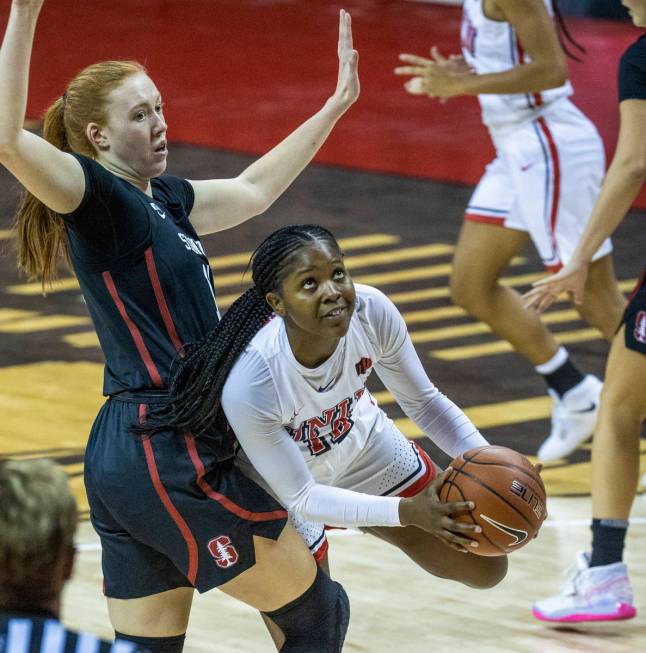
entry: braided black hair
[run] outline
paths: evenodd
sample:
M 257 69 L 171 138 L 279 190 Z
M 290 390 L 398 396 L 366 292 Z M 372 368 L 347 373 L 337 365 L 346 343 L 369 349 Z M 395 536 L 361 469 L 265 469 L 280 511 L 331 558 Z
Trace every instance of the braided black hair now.
M 171 417 L 160 421 L 153 418 L 146 423 L 145 432 L 153 432 L 171 426 L 182 431 L 189 431 L 195 435 L 218 439 L 223 437 L 221 428 L 213 427 L 226 423 L 221 408 L 221 395 L 226 379 L 235 362 L 258 331 L 273 316 L 273 311 L 265 299 L 267 293 L 280 291 L 281 284 L 288 273 L 295 255 L 305 244 L 318 241 L 330 244 L 338 251 L 339 247 L 335 238 L 328 230 L 317 225 L 304 224 L 284 227 L 272 233 L 253 252 L 250 263 L 254 286 L 242 294 L 231 306 L 216 327 L 207 334 L 203 340 L 186 347 L 184 358 L 180 360 L 171 378 L 170 387 L 169 406 Z
M 572 45 L 575 48 L 581 53 L 585 55 L 587 53 L 586 49 L 577 42 L 572 36 L 568 29 L 562 14 L 558 5 L 557 0 L 552 0 L 552 6 L 556 22 L 558 35 L 561 46 L 565 52 L 566 56 L 582 64 L 583 60 L 569 49 L 568 44 Z

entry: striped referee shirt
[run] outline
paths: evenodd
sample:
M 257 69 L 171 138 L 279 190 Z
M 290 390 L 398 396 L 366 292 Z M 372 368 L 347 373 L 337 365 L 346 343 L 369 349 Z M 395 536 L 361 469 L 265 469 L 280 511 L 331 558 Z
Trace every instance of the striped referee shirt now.
M 117 640 L 113 642 L 103 640 L 91 634 L 74 632 L 66 629 L 53 615 L 45 614 L 7 613 L 0 613 L 0 653 L 141 653 L 135 643 L 123 640 Z

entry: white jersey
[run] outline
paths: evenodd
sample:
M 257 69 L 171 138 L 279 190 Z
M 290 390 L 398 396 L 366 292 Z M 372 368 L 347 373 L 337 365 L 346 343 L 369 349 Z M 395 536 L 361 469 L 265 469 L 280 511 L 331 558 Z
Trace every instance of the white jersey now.
M 523 49 L 512 26 L 507 22 L 493 21 L 483 14 L 483 0 L 464 0 L 461 33 L 462 52 L 466 62 L 474 68 L 477 74 L 501 73 L 531 60 Z M 491 128 L 507 127 L 537 118 L 559 99 L 568 97 L 574 92 L 568 80 L 564 85 L 538 93 L 496 94 L 482 94 L 478 96 L 482 111 L 482 119 L 485 125 Z M 544 0 L 548 13 L 553 16 L 551 0 Z
M 290 512 L 302 518 L 337 526 L 399 526 L 398 498 L 364 494 L 334 486 L 336 480 L 345 476 L 371 439 L 395 428 L 365 386 L 373 368 L 405 412 L 440 448 L 453 457 L 473 447 L 485 445 L 486 441 L 460 409 L 437 390 L 428 378 L 412 344 L 403 318 L 389 299 L 375 288 L 356 284 L 357 302 L 346 336 L 341 338 L 335 351 L 322 365 L 313 369 L 302 366 L 293 355 L 282 318 L 274 318 L 259 331 L 233 367 L 223 389 L 222 407 L 246 456 L 272 492 Z

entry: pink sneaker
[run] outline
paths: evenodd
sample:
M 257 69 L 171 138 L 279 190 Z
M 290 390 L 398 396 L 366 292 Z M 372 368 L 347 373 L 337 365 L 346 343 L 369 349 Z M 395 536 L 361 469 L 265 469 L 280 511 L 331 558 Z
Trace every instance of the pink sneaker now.
M 589 567 L 589 554 L 581 552 L 577 556 L 576 568 L 561 590 L 559 595 L 535 602 L 532 609 L 533 616 L 542 621 L 563 623 L 620 620 L 630 619 L 636 616 L 636 610 L 633 605 L 633 595 L 625 563 L 615 563 L 603 566 Z

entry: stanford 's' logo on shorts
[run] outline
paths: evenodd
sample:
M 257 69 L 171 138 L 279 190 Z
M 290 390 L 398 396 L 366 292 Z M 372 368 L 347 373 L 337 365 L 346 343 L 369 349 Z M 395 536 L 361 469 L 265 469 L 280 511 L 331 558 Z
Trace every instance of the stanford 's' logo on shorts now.
M 213 557 L 217 565 L 222 568 L 227 568 L 236 564 L 238 560 L 239 556 L 229 537 L 224 535 L 221 535 L 208 542 L 208 548 L 210 553 Z
M 636 340 L 642 343 L 646 344 L 646 311 L 640 311 L 636 316 L 634 332 L 634 336 Z

